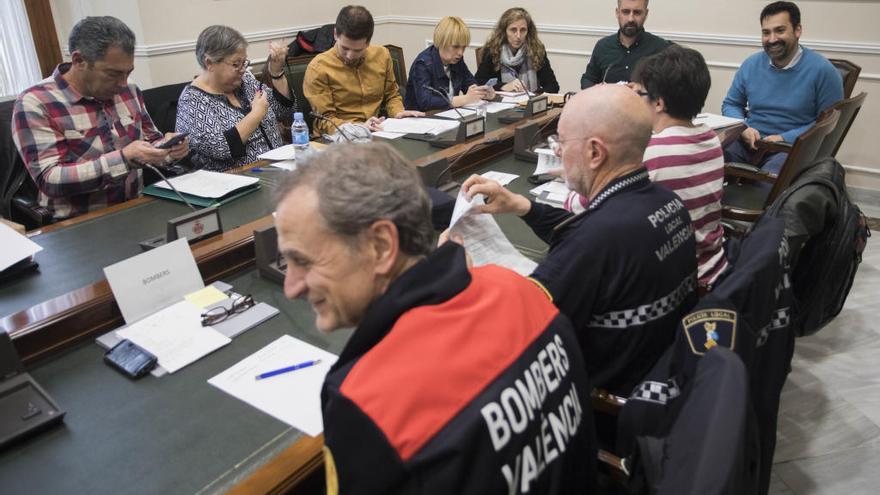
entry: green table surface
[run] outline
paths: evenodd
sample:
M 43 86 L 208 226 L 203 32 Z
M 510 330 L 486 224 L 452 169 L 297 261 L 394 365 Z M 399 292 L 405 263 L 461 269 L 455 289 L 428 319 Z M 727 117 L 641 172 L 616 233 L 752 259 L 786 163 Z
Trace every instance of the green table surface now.
M 287 301 L 279 284 L 261 279 L 253 268 L 226 279 L 239 292 L 279 308 L 282 313 L 243 334 L 224 347 L 176 373 L 160 378 L 149 376 L 133 382 L 101 362 L 103 350 L 91 339 L 30 367 L 28 371 L 67 413 L 63 424 L 0 452 L 0 493 L 114 493 L 223 493 L 300 438 L 302 433 L 207 384 L 208 380 L 286 333 L 338 355 L 351 333 L 350 329 L 324 334 L 314 329 L 314 313 L 305 301 Z M 134 238 L 149 232 L 148 221 L 159 230 L 165 214 L 184 213 L 182 204 L 158 201 L 131 209 L 146 225 L 125 227 L 127 215 L 120 213 L 58 231 L 87 233 L 96 237 L 81 240 L 83 245 L 94 245 L 93 239 L 101 239 L 100 245 L 122 258 L 139 251 Z M 270 211 L 264 197 L 272 188 L 272 181 L 267 174 L 261 178 L 267 182 L 260 192 L 224 207 L 224 224 L 242 223 L 249 216 L 259 216 Z M 547 248 L 516 216 L 500 214 L 497 221 L 513 243 L 531 257 L 539 258 Z M 535 165 L 514 159 L 511 153 L 481 166 L 479 173 L 494 170 L 521 175 L 507 187 L 524 194 L 532 187 L 526 180 Z M 84 253 L 80 264 L 99 262 L 102 256 Z M 102 275 L 76 267 L 69 267 L 94 278 Z M 102 232 L 102 226 L 113 225 L 114 233 Z M 120 243 L 134 244 L 121 249 Z
M 39 265 L 39 271 L 0 285 L 0 317 L 7 316 L 104 279 L 103 268 L 142 252 L 138 242 L 165 234 L 167 220 L 188 213 L 188 209 L 183 203 L 162 199 L 158 199 L 33 237 L 32 239 L 44 249 L 34 257 Z M 273 211 L 272 192 L 283 171 L 270 167 L 264 167 L 261 173 L 251 172 L 247 174 L 260 177 L 262 187 L 258 191 L 244 196 L 220 207 L 221 222 L 225 231 L 268 215 Z M 401 138 L 388 141 L 409 159 L 416 159 L 441 150 L 421 141 Z M 486 122 L 487 132 L 505 126 L 491 115 Z

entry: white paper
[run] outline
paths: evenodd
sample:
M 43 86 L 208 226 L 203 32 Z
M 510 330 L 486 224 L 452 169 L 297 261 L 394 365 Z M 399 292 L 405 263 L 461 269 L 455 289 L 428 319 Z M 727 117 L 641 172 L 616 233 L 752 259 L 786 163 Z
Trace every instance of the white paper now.
M 693 122 L 696 125 L 704 124 L 713 129 L 719 129 L 742 123 L 744 120 L 716 114 L 708 113 L 702 113 L 697 115 Z
M 288 144 L 266 152 L 258 156 L 259 159 L 270 160 L 295 160 L 296 152 L 295 148 L 293 144 Z
M 460 189 L 454 207 L 450 222 L 450 229 L 454 227 L 458 221 L 472 210 L 474 206 L 485 204 L 484 195 L 480 194 L 475 195 L 472 199 L 468 200 L 463 189 Z
M 534 150 L 538 156 L 538 160 L 534 174 L 535 175 L 545 174 L 562 169 L 563 166 L 561 158 L 556 155 L 553 151 L 547 148 L 538 148 Z
M 323 430 L 320 394 L 324 379 L 331 366 L 336 362 L 337 356 L 288 335 L 284 335 L 260 350 L 218 375 L 208 380 L 208 383 L 231 395 L 311 436 L 318 436 Z M 322 360 L 320 364 L 261 380 L 255 380 L 256 375 L 295 364 L 316 359 Z
M 530 190 L 529 193 L 536 197 L 538 201 L 555 205 L 563 205 L 570 191 L 564 182 L 556 181 L 554 180 L 541 185 Z
M 441 112 L 434 114 L 435 117 L 440 117 L 454 119 L 459 119 L 463 116 L 468 116 L 476 113 L 476 110 L 470 108 L 464 107 L 459 107 L 456 112 L 456 109 L 451 109 Z
M 390 118 L 383 121 L 381 124 L 382 132 L 424 134 L 436 135 L 449 130 L 456 129 L 460 126 L 460 122 L 454 120 L 421 118 L 404 118 L 400 119 Z
M 296 160 L 284 160 L 280 161 L 274 162 L 268 165 L 271 167 L 275 167 L 284 170 L 288 171 L 292 171 L 296 169 L 297 165 Z
M 30 257 L 43 249 L 40 246 L 4 223 L 0 222 L 0 246 L 3 246 L 0 250 L 0 270 L 4 270 L 14 264 Z
M 104 268 L 104 272 L 117 303 L 126 322 L 130 324 L 160 309 L 179 301 L 187 294 L 203 288 L 204 284 L 186 238 L 182 238 L 172 242 L 122 261 Z
M 205 198 L 220 198 L 232 192 L 259 182 L 259 178 L 242 175 L 202 170 L 197 171 L 169 179 L 179 192 Z M 164 181 L 155 183 L 156 188 L 171 189 Z
M 499 183 L 503 186 L 507 185 L 514 180 L 520 176 L 514 174 L 497 171 L 489 171 L 481 174 L 481 176 L 488 179 L 493 180 Z
M 403 136 L 403 133 L 395 133 L 379 131 L 374 131 L 376 132 L 372 132 L 372 136 L 391 140 L 392 139 L 397 139 Z
M 202 309 L 186 301 L 181 301 L 136 322 L 116 332 L 118 337 L 130 340 L 158 357 L 158 364 L 169 373 L 173 373 L 232 341 L 210 327 L 202 327 L 201 320 Z
M 486 113 L 493 114 L 508 110 L 516 107 L 518 105 L 515 103 L 491 102 L 486 106 Z
M 522 103 L 526 103 L 530 99 L 528 95 L 524 94 L 520 94 L 517 96 L 504 96 L 502 99 L 502 103 L 515 103 L 517 104 Z
M 493 216 L 489 214 L 471 214 L 463 217 L 454 227 L 453 232 L 463 237 L 465 248 L 470 255 L 475 266 L 493 264 L 505 267 L 525 276 L 530 275 L 538 265 L 523 255 L 512 245 L 498 225 Z

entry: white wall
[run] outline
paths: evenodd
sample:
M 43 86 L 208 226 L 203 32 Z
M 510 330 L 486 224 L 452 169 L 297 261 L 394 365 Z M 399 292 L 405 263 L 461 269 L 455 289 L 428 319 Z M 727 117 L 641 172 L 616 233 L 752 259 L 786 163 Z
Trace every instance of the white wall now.
M 183 81 L 198 73 L 193 55 L 194 41 L 203 27 L 217 23 L 235 26 L 252 42 L 248 53 L 253 60 L 263 58 L 269 40 L 289 37 L 298 30 L 332 22 L 343 2 L 244 0 L 52 0 L 52 7 L 63 48 L 70 28 L 83 15 L 115 15 L 127 23 L 138 36 L 134 80 L 144 88 Z M 849 184 L 880 190 L 880 146 L 872 131 L 880 121 L 880 40 L 875 23 L 880 17 L 880 1 L 800 0 L 804 28 L 801 42 L 832 58 L 846 58 L 862 66 L 863 72 L 854 92 L 866 91 L 870 94 L 838 157 L 849 168 Z M 701 51 L 711 67 L 713 83 L 706 109 L 717 112 L 739 62 L 760 48 L 758 16 L 766 1 L 653 0 L 646 28 L 650 31 Z M 613 13 L 616 0 L 531 0 L 517 3 L 532 12 L 563 90 L 576 90 L 590 52 L 597 39 L 617 29 Z M 449 0 L 434 3 L 408 0 L 363 0 L 378 20 L 374 42 L 402 45 L 407 61 L 411 61 L 432 37 L 433 26 L 443 15 L 459 15 L 472 27 L 472 44 L 479 45 L 508 3 Z M 477 67 L 471 51 L 466 60 L 474 71 Z

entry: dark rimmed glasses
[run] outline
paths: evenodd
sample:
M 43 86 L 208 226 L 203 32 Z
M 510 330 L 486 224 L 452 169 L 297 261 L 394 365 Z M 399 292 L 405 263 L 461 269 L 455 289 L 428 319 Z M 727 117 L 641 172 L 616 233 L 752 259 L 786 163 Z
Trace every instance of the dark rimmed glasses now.
M 237 297 L 228 309 L 223 306 L 217 306 L 201 314 L 202 321 L 201 322 L 202 326 L 210 326 L 226 320 L 236 315 L 244 312 L 256 304 L 251 294 Z

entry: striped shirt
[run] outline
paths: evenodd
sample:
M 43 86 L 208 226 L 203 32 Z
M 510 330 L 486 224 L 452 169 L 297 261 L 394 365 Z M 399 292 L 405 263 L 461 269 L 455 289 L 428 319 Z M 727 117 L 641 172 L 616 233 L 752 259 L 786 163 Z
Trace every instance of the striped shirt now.
M 79 94 L 62 76 L 69 69 L 70 63 L 58 65 L 51 77 L 24 91 L 15 102 L 12 123 L 14 141 L 27 169 L 37 186 L 39 204 L 49 210 L 56 220 L 75 216 L 138 197 L 142 189 L 142 175 L 140 169 L 130 170 L 125 161 L 120 150 L 135 140 L 155 141 L 161 138 L 145 108 L 141 91 L 133 83 L 122 89 L 110 100 L 99 100 Z
M 653 135 L 642 159 L 652 181 L 672 190 L 682 199 L 689 212 L 697 242 L 698 278 L 701 285 L 710 286 L 728 265 L 723 246 L 723 229 L 721 219 L 724 170 L 723 150 L 715 132 L 703 124 L 692 128 L 673 126 Z M 589 200 L 572 191 L 565 203 L 565 208 L 577 213 L 585 209 Z

